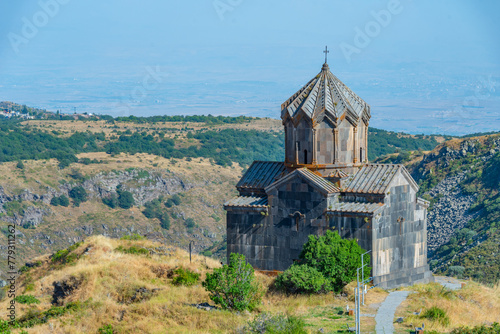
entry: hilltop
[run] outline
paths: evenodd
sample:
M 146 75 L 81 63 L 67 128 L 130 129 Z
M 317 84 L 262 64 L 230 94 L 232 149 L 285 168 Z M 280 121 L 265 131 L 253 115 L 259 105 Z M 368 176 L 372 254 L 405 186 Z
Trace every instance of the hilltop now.
M 100 328 L 112 327 L 116 333 L 164 333 L 168 327 L 168 333 L 231 333 L 264 311 L 273 314 L 284 313 L 304 320 L 309 333 L 345 331 L 347 323 L 353 326 L 354 318 L 344 313 L 346 305 L 353 309 L 352 285 L 346 287 L 341 295 L 310 295 L 289 296 L 273 291 L 272 286 L 274 279 L 260 274 L 256 275 L 261 288 L 267 290 L 262 304 L 252 313 L 241 313 L 218 310 L 206 304 L 210 302 L 207 292 L 198 283 L 205 278 L 206 273 L 221 265 L 217 260 L 194 254 L 191 263 L 187 252 L 178 248 L 144 240 L 137 235 L 123 240 L 111 239 L 101 236 L 93 236 L 64 250 L 32 259 L 22 270 L 22 275 L 18 280 L 19 287 L 18 295 L 33 296 L 19 298 L 27 304 L 17 303 L 17 320 L 23 327 L 30 326 L 27 333 L 97 333 Z M 448 332 L 453 328 L 463 325 L 471 326 L 494 322 L 500 311 L 500 288 L 493 289 L 469 281 L 462 290 L 451 291 L 435 283 L 406 288 L 414 292 L 395 314 L 405 318 L 402 324 L 396 324 L 396 331 L 408 331 L 413 323 L 425 322 L 427 331 Z M 376 288 L 369 291 L 366 297 L 366 305 L 360 310 L 364 314 L 375 314 L 377 309 L 388 293 Z M 200 281 L 192 286 L 179 286 L 174 284 L 175 271 L 178 267 L 200 274 Z M 433 305 L 445 311 L 450 322 L 446 325 L 441 324 L 439 319 L 433 320 L 414 315 L 415 311 L 430 309 Z M 362 317 L 362 332 L 373 332 L 375 324 L 373 317 Z M 8 300 L 4 299 L 0 304 L 0 318 L 5 319 Z

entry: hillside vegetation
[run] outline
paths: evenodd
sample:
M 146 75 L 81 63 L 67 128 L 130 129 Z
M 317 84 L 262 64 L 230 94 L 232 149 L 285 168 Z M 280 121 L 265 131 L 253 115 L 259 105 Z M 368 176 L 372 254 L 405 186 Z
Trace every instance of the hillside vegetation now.
M 7 245 L 8 224 L 16 224 L 17 250 L 17 262 L 21 263 L 34 256 L 66 247 L 93 234 L 102 234 L 117 238 L 134 233 L 145 235 L 149 238 L 186 248 L 189 241 L 194 241 L 196 252 L 210 251 L 223 261 L 225 257 L 225 213 L 221 205 L 237 193 L 234 187 L 243 170 L 236 163 L 231 167 L 222 167 L 206 159 L 176 160 L 145 154 L 111 156 L 105 153 L 86 153 L 76 156 L 80 159 L 98 160 L 100 164 L 87 164 L 73 163 L 68 167 L 61 170 L 56 160 L 25 161 L 20 169 L 15 161 L 0 164 L 0 219 L 1 225 L 0 244 Z M 117 194 L 117 188 L 132 194 L 135 199 L 132 207 L 125 209 L 118 206 L 113 208 L 105 204 L 106 200 Z M 163 220 L 168 219 L 169 226 L 163 226 L 159 216 L 147 214 L 147 206 L 162 196 L 159 209 L 164 216 Z M 85 190 L 87 200 L 77 204 L 70 194 L 71 189 L 80 187 Z M 68 200 L 68 205 L 54 205 L 53 200 L 65 196 Z M 5 274 L 6 261 L 1 261 L 0 268 Z M 1 257 L 6 257 L 6 249 L 0 249 Z
M 7 237 L 6 223 L 16 223 L 19 242 L 24 245 L 19 251 L 20 260 L 48 251 L 67 246 L 89 235 L 100 233 L 117 237 L 136 232 L 183 247 L 191 240 L 197 241 L 196 250 L 225 261 L 225 214 L 222 208 L 223 203 L 236 194 L 234 186 L 248 165 L 255 160 L 283 160 L 284 148 L 282 125 L 278 120 L 241 117 L 200 116 L 110 117 L 60 115 L 32 110 L 38 119 L 25 121 L 11 120 L 0 120 L 0 220 L 4 222 L 0 239 L 5 241 Z M 436 144 L 433 137 L 417 137 L 371 129 L 376 132 L 370 137 L 372 150 L 382 152 L 413 148 L 425 149 Z M 119 205 L 120 192 L 124 197 L 132 195 L 134 200 L 127 206 Z M 81 191 L 80 187 L 84 188 L 87 201 L 70 197 Z M 182 196 L 181 205 L 169 204 L 173 195 Z M 6 263 L 0 263 L 0 269 L 5 268 Z
M 19 283 L 17 310 L 18 328 L 12 333 L 20 333 L 22 329 L 30 333 L 101 333 L 105 329 L 111 330 L 104 333 L 164 333 L 168 327 L 168 333 L 235 333 L 253 319 L 264 313 L 274 315 L 283 314 L 296 317 L 305 322 L 307 333 L 345 332 L 347 323 L 353 327 L 354 319 L 345 313 L 346 304 L 353 308 L 352 284 L 345 288 L 342 294 L 285 295 L 272 289 L 274 279 L 260 274 L 256 274 L 258 284 L 266 293 L 261 304 L 252 312 L 232 312 L 216 309 L 209 305 L 209 295 L 201 285 L 207 274 L 220 266 L 219 262 L 203 256 L 194 255 L 191 263 L 187 251 L 131 236 L 125 240 L 109 239 L 102 236 L 94 236 L 67 249 L 33 259 L 23 268 Z M 500 314 L 500 291 L 469 282 L 463 290 L 450 291 L 436 284 L 420 285 L 409 288 L 417 291 L 396 313 L 406 318 L 402 324 L 396 324 L 398 331 L 404 332 L 410 330 L 410 324 L 425 321 L 427 330 L 434 330 L 440 333 L 447 332 L 462 325 L 474 326 L 497 320 L 495 315 Z M 373 314 L 381 301 L 387 296 L 387 292 L 376 288 L 369 291 L 366 297 L 366 305 L 360 310 L 364 314 Z M 425 319 L 411 314 L 420 309 L 426 310 L 433 307 L 440 307 L 450 320 L 445 326 L 439 320 Z M 375 324 L 373 317 L 362 317 L 362 332 L 373 332 Z M 0 304 L 0 318 L 5 320 L 8 300 L 4 299 Z M 192 281 L 178 278 L 186 271 L 200 275 Z
M 208 158 L 223 166 L 230 165 L 234 162 L 246 167 L 255 160 L 264 160 L 281 161 L 284 155 L 284 135 L 279 121 L 268 119 L 254 119 L 246 117 L 198 116 L 161 116 L 145 118 L 131 116 L 126 118 L 122 117 L 115 119 L 107 117 L 106 121 L 93 118 L 53 120 L 34 120 L 21 123 L 15 120 L 0 120 L 0 162 L 34 159 L 45 159 L 56 158 L 63 168 L 73 162 L 77 162 L 76 155 L 87 152 L 105 152 L 109 154 L 130 153 L 148 153 L 167 158 Z M 438 144 L 434 136 L 414 136 L 370 128 L 369 141 L 369 155 L 370 161 L 385 154 L 415 150 L 431 150 Z
M 420 194 L 432 202 L 431 210 L 439 212 L 450 208 L 453 214 L 459 213 L 452 231 L 435 243 L 430 242 L 431 265 L 435 272 L 466 278 L 472 278 L 481 282 L 495 284 L 500 278 L 500 134 L 458 139 L 454 139 L 439 146 L 432 152 L 409 166 L 421 187 Z M 434 233 L 433 229 L 442 230 L 445 226 L 436 219 L 430 219 L 430 233 Z M 462 203 L 456 206 L 456 202 Z

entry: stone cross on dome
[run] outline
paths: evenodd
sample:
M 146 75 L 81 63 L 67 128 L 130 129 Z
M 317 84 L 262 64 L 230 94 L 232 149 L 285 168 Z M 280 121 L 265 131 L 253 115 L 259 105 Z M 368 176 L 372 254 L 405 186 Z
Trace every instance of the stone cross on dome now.
M 327 62 L 327 56 L 330 51 L 329 52 L 327 46 L 325 46 L 325 50 L 322 52 L 325 53 L 325 65 Z

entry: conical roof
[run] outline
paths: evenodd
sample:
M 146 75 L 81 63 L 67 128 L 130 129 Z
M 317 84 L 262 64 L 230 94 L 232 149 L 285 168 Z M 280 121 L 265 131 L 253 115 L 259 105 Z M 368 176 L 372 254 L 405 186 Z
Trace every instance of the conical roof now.
M 325 63 L 320 73 L 310 81 L 284 103 L 282 105 L 282 111 L 281 116 L 283 120 L 289 117 L 296 121 L 304 116 L 309 118 L 313 124 L 320 121 L 325 117 L 329 119 L 332 123 L 336 125 L 338 120 L 345 116 L 353 124 L 357 124 L 361 117 L 367 125 L 371 116 L 369 105 L 352 91 L 335 76 L 330 71 L 328 64 Z

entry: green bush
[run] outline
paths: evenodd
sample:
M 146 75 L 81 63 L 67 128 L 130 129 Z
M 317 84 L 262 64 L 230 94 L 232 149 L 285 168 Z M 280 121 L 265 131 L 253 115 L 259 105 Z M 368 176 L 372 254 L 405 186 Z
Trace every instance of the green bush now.
M 278 276 L 275 283 L 277 288 L 288 293 L 296 294 L 305 293 L 323 293 L 331 290 L 329 281 L 316 268 L 310 267 L 307 265 L 300 265 L 294 264 Z
M 16 168 L 20 169 L 24 169 L 25 167 L 22 161 L 21 160 L 17 162 L 16 167 Z
M 491 327 L 489 326 L 484 325 L 473 327 L 474 328 L 464 327 L 456 328 L 451 331 L 451 334 L 496 334 L 500 333 L 500 324 L 498 323 L 493 323 Z
M 160 222 L 160 225 L 163 229 L 168 230 L 169 230 L 170 226 L 170 220 L 169 216 L 167 212 L 163 212 L 160 216 L 159 218 Z
M 73 202 L 75 206 L 78 206 L 83 202 L 87 201 L 88 196 L 86 190 L 81 186 L 76 186 L 78 187 L 74 187 L 69 193 L 69 195 L 73 200 Z
M 71 252 L 78 248 L 82 243 L 83 242 L 79 242 L 72 245 L 66 249 L 63 249 L 58 251 L 51 256 L 51 261 L 54 263 L 59 262 L 64 264 L 68 264 L 73 262 L 78 259 L 78 255 Z
M 52 262 L 59 262 L 59 261 L 63 262 L 69 253 L 70 252 L 66 249 L 65 249 L 57 251 L 55 254 L 53 254 L 51 258 Z
M 70 203 L 69 204 L 69 200 L 67 196 L 63 195 L 59 196 L 59 205 L 66 207 L 68 207 Z
M 168 212 L 160 205 L 163 200 L 163 198 L 159 198 L 145 203 L 145 209 L 142 211 L 145 216 L 150 219 L 156 218 L 160 220 L 160 226 L 164 229 L 168 230 L 170 227 L 170 220 Z
M 103 197 L 102 200 L 103 203 L 109 207 L 113 209 L 118 207 L 119 205 L 119 203 L 118 198 L 116 193 L 113 193 L 107 197 Z
M 149 255 L 149 250 L 146 249 L 141 247 L 132 246 L 128 248 L 124 248 L 123 246 L 120 246 L 116 248 L 117 251 L 128 254 L 139 255 Z
M 449 325 L 450 321 L 448 316 L 445 311 L 437 307 L 434 306 L 429 309 L 428 309 L 420 316 L 423 318 L 438 322 L 445 326 Z
M 465 268 L 462 266 L 450 266 L 448 269 L 449 275 L 452 276 L 459 278 L 462 278 L 465 271 Z
M 11 201 L 4 204 L 4 211 L 5 209 L 7 215 L 9 216 L 13 216 L 16 214 L 20 215 L 24 215 L 26 205 L 23 205 L 22 200 L 13 200 L 15 201 Z
M 31 328 L 38 325 L 47 323 L 51 318 L 55 318 L 63 315 L 69 312 L 79 310 L 84 307 L 88 306 L 87 302 L 83 303 L 79 302 L 70 302 L 64 306 L 53 306 L 49 309 L 43 312 L 33 309 L 28 310 L 25 314 L 18 319 L 13 326 L 9 324 L 5 328 L 0 322 L 0 328 L 7 331 L 0 331 L 0 333 L 10 333 L 10 328 Z
M 131 235 L 126 235 L 120 238 L 120 240 L 132 240 L 136 241 L 138 240 L 142 240 L 146 239 L 145 237 L 140 235 L 136 233 L 135 233 Z
M 186 227 L 187 232 L 191 234 L 193 233 L 194 226 L 195 227 L 197 227 L 197 225 L 193 219 L 191 218 L 189 218 L 185 220 L 184 223 Z
M 0 333 L 3 334 L 11 334 L 11 326 L 10 326 L 8 321 L 1 319 L 0 320 Z
M 14 298 L 14 301 L 21 304 L 29 304 L 27 305 L 34 304 L 39 304 L 40 302 L 37 298 L 31 295 L 19 295 Z
M 195 273 L 193 272 L 188 269 L 185 269 L 181 267 L 174 270 L 174 276 L 172 282 L 175 285 L 180 286 L 178 285 L 190 286 L 194 285 L 199 281 L 200 275 L 201 274 Z
M 173 204 L 176 205 L 176 206 L 181 204 L 181 199 L 179 195 L 178 194 L 174 194 L 176 195 L 173 195 L 171 199 L 172 199 Z
M 132 194 L 128 191 L 120 191 L 119 193 L 118 200 L 120 208 L 124 209 L 128 209 L 132 207 L 135 203 L 135 201 Z
M 98 334 L 114 334 L 116 333 L 112 325 L 108 324 L 108 325 L 103 326 L 98 329 Z
M 303 249 L 300 255 L 300 263 L 316 269 L 329 281 L 330 289 L 336 292 L 340 292 L 344 286 L 356 278 L 357 268 L 361 267 L 361 255 L 364 251 L 355 240 L 342 239 L 337 232 L 327 230 L 324 236 L 319 236 L 310 235 L 308 241 L 304 244 Z M 365 279 L 369 277 L 370 267 L 365 267 L 364 271 L 365 275 Z M 370 263 L 369 256 L 365 256 L 365 263 Z
M 203 255 L 207 257 L 211 257 L 213 255 L 212 251 L 207 250 L 207 251 L 202 252 L 202 256 Z
M 308 333 L 305 327 L 305 322 L 300 318 L 292 316 L 286 316 L 282 314 L 273 315 L 270 313 L 262 313 L 253 320 L 249 321 L 247 325 L 237 331 L 238 334 L 252 334 L 254 333 L 259 334 L 263 333 L 280 334 L 304 334 Z
M 62 206 L 66 207 L 69 206 L 69 199 L 64 195 L 58 196 L 60 197 L 55 196 L 52 198 L 50 204 L 54 206 Z
M 50 204 L 53 206 L 59 206 L 59 197 L 55 196 L 51 199 Z
M 251 265 L 247 263 L 244 256 L 240 254 L 232 253 L 229 260 L 229 264 L 213 270 L 213 273 L 208 273 L 204 282 L 202 282 L 202 286 L 209 292 L 210 298 L 213 301 L 224 309 L 242 311 L 247 309 L 252 310 L 260 303 L 262 296 L 262 292 L 255 280 L 254 271 Z

